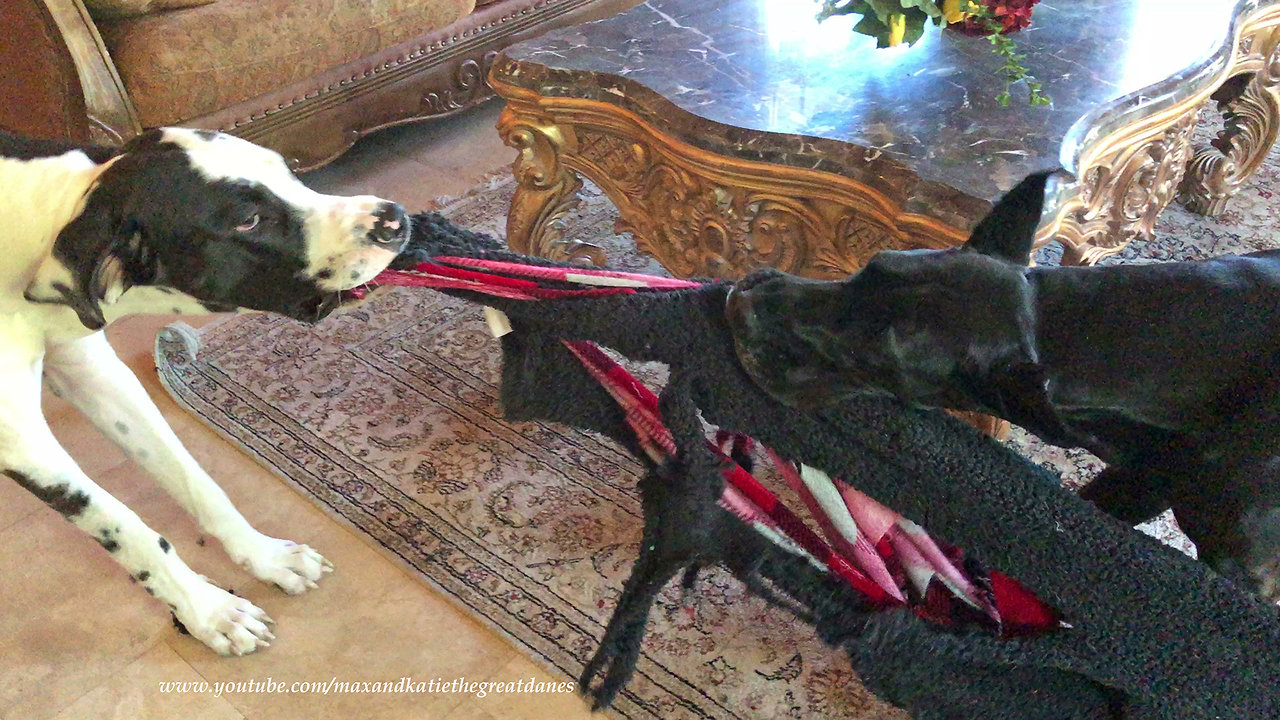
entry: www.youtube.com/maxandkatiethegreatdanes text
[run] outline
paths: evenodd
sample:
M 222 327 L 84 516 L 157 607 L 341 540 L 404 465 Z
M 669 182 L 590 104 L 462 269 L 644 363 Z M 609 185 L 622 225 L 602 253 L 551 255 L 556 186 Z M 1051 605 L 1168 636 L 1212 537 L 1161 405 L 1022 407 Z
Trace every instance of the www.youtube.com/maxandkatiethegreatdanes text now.
M 392 681 L 369 681 L 341 680 L 336 677 L 325 680 L 301 681 L 277 681 L 270 677 L 264 680 L 214 681 L 159 681 L 159 690 L 162 694 L 177 693 L 207 693 L 212 695 L 262 693 L 295 694 L 355 694 L 359 693 L 416 694 L 468 693 L 480 699 L 490 694 L 540 694 L 577 692 L 576 682 L 570 681 L 539 681 L 533 678 L 507 681 L 496 680 L 474 681 L 465 678 L 421 680 L 405 677 Z

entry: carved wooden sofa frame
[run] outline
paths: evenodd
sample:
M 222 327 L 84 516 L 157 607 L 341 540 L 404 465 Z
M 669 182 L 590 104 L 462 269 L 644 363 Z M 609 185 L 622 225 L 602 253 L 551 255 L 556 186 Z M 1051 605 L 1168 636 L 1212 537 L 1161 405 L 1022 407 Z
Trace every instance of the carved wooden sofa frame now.
M 337 157 L 361 137 L 380 128 L 455 113 L 494 96 L 485 79 L 494 56 L 503 47 L 554 28 L 606 16 L 634 4 L 634 0 L 493 0 L 454 24 L 238 104 L 181 122 L 187 126 L 222 130 L 278 150 L 300 171 L 317 167 Z M 117 144 L 143 131 L 132 102 L 107 48 L 81 0 L 5 0 L 0 5 L 0 24 L 7 34 L 0 51 L 0 128 L 36 136 Z

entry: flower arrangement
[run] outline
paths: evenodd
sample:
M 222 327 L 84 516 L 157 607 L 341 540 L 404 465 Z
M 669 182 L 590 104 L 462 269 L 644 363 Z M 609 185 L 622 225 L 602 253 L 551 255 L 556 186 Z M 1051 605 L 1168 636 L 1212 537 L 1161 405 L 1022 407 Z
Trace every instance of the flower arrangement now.
M 1006 35 L 1031 25 L 1033 8 L 1040 0 L 822 0 L 823 4 L 819 19 L 840 15 L 862 15 L 861 19 L 853 28 L 855 32 L 875 37 L 880 49 L 905 43 L 911 46 L 923 36 L 927 24 L 942 25 L 967 34 L 987 37 L 991 43 L 993 52 L 1005 61 L 1000 71 L 1005 81 L 1005 90 L 995 97 L 1001 105 L 1008 106 L 1011 102 L 1010 88 L 1015 83 L 1025 81 L 1028 88 L 1030 105 L 1048 105 L 1051 101 L 1042 91 L 1042 86 L 1021 63 L 1025 56 L 1017 53 L 1015 43 Z

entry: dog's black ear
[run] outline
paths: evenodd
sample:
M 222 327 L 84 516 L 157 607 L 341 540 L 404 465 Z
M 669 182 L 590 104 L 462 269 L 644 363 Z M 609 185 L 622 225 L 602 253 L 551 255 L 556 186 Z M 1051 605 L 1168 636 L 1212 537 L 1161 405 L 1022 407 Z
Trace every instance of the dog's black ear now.
M 1055 171 L 1045 171 L 1029 175 L 1000 199 L 988 214 L 975 227 L 965 247 L 986 255 L 1000 258 L 1022 265 L 1028 265 L 1043 207 L 1045 190 L 1048 179 Z
M 156 127 L 134 136 L 128 140 L 119 148 L 119 154 L 126 154 L 154 148 L 161 145 L 164 140 L 164 130 Z
M 98 330 L 106 326 L 102 305 L 112 305 L 128 288 L 152 280 L 158 271 L 155 256 L 144 243 L 141 229 L 124 217 L 120 211 L 91 201 L 82 213 L 59 232 L 50 255 L 43 261 L 24 293 L 24 298 L 30 302 L 68 305 L 73 309 L 86 329 Z

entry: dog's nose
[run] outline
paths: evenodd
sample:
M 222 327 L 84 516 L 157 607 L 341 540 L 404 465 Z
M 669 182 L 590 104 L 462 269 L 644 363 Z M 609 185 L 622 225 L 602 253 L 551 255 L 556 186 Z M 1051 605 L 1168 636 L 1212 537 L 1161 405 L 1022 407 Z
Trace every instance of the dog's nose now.
M 393 202 L 382 202 L 373 213 L 374 221 L 372 229 L 368 232 L 367 237 L 370 241 L 384 245 L 395 244 L 402 246 L 408 239 L 410 230 L 408 217 L 406 212 L 402 206 Z

